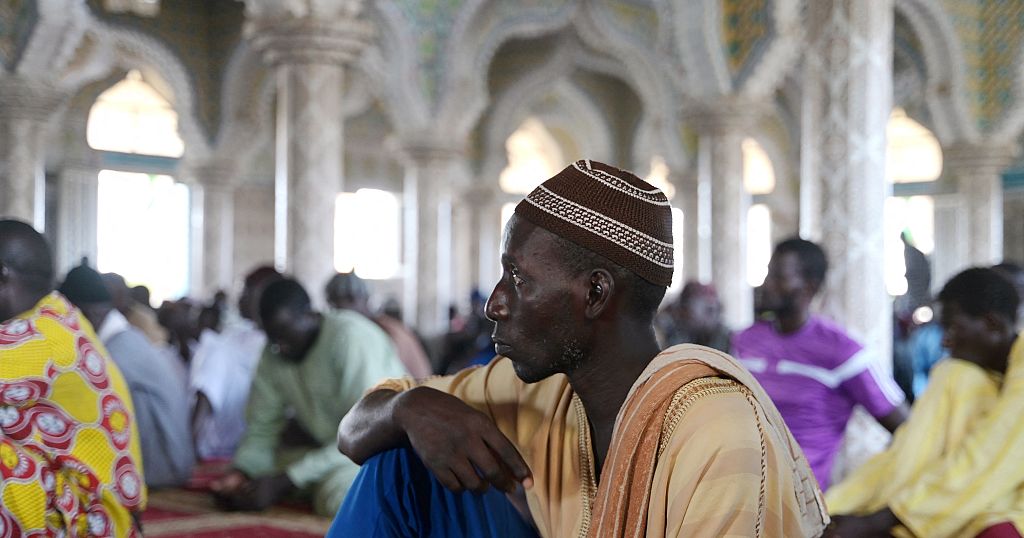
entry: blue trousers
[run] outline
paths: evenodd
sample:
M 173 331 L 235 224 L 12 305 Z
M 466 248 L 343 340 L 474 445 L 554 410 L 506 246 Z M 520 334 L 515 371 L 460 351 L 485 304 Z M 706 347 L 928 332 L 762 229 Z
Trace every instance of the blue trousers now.
M 426 537 L 485 537 L 536 538 L 538 534 L 513 506 L 504 493 L 492 488 L 483 493 L 464 492 L 456 493 L 445 488 L 434 476 L 411 449 L 403 448 L 386 451 L 371 458 L 361 468 L 327 535 L 328 538 L 352 537 L 369 538 Z

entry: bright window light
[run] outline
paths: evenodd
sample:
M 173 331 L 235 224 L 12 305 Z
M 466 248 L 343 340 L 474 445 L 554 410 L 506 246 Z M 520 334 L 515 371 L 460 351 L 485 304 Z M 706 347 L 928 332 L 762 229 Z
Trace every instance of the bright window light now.
M 115 272 L 123 276 L 129 285 L 143 284 L 150 288 L 152 301 L 157 304 L 167 299 L 176 299 L 188 294 L 190 249 L 189 236 L 190 202 L 189 189 L 169 176 L 102 170 L 98 174 L 97 253 L 96 267 L 102 272 Z
M 177 133 L 178 116 L 169 102 L 144 80 L 138 71 L 132 70 L 124 79 L 100 95 L 90 111 L 87 127 L 87 142 L 93 149 L 130 153 L 174 157 L 180 157 L 184 151 L 184 143 Z
M 748 209 L 747 226 L 747 276 L 748 284 L 752 287 L 758 287 L 763 283 L 768 271 L 768 267 L 772 252 L 771 229 L 771 214 L 769 208 L 763 204 L 755 204 Z
M 514 213 L 515 208 L 518 203 L 506 203 L 502 205 L 501 214 L 501 233 L 503 237 L 505 227 L 511 218 Z
M 909 241 L 926 255 L 931 254 L 935 248 L 934 227 L 934 199 L 930 196 L 913 196 L 911 197 L 891 197 L 886 200 L 885 211 L 885 241 L 886 286 L 888 293 L 893 296 L 899 296 L 907 293 L 908 285 L 905 276 L 906 269 L 903 251 L 903 244 L 899 237 L 906 232 Z
M 909 117 L 903 109 L 898 107 L 893 110 L 887 125 L 886 174 L 888 181 L 898 183 L 935 181 L 941 175 L 943 163 L 942 150 L 936 137 L 925 127 Z
M 684 284 L 684 236 L 685 228 L 684 213 L 680 208 L 672 207 L 672 228 L 674 259 L 674 266 L 672 280 L 668 293 L 675 293 L 681 290 Z
M 767 153 L 757 141 L 751 138 L 745 138 L 742 143 L 742 152 L 744 164 L 744 186 L 751 195 L 768 194 L 774 190 L 776 181 L 773 165 Z
M 669 182 L 669 168 L 664 160 L 661 156 L 656 156 L 652 158 L 650 170 L 645 180 L 653 186 L 661 189 L 669 200 L 673 199 L 675 192 L 675 187 Z
M 530 117 L 506 140 L 506 149 L 508 157 L 508 165 L 499 175 L 499 185 L 503 191 L 515 194 L 527 194 L 562 168 L 564 160 L 560 146 L 545 126 L 538 119 Z
M 338 272 L 354 272 L 364 279 L 391 279 L 399 272 L 401 242 L 400 221 L 400 205 L 397 197 L 390 192 L 374 189 L 360 189 L 354 193 L 340 193 L 336 200 L 334 265 Z

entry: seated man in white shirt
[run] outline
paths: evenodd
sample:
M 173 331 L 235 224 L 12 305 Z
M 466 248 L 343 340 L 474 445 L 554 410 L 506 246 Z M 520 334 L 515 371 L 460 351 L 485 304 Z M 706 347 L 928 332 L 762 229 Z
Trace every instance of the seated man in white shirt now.
M 266 342 L 266 336 L 257 323 L 259 297 L 267 285 L 282 278 L 281 274 L 271 267 L 263 266 L 247 274 L 239 301 L 240 320 L 227 325 L 222 332 L 204 331 L 190 366 L 189 387 L 194 397 L 192 423 L 197 455 L 201 460 L 231 458 L 246 429 L 245 414 L 253 375 Z

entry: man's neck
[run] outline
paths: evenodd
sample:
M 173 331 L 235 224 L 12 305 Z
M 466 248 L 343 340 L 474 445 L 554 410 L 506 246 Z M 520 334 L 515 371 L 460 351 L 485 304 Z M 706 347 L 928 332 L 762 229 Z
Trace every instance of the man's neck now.
M 1001 341 L 990 354 L 986 367 L 1000 374 L 1005 374 L 1009 364 L 1010 354 L 1017 337 L 1016 333 L 1010 332 L 1008 336 Z
M 630 328 L 622 327 L 610 338 L 603 338 L 598 341 L 582 367 L 570 375 L 570 383 L 582 402 L 590 424 L 595 458 L 595 470 L 599 474 L 610 445 L 617 415 L 634 383 L 649 363 L 660 351 L 652 326 Z
M 2 312 L 0 312 L 0 322 L 6 322 L 20 315 L 33 309 L 49 292 L 30 292 L 24 291 L 16 292 L 12 292 L 9 297 L 10 301 L 6 301 Z
M 797 309 L 792 311 L 784 311 L 776 312 L 775 318 L 773 325 L 777 332 L 784 334 L 791 334 L 797 332 L 806 324 L 810 317 L 809 309 Z

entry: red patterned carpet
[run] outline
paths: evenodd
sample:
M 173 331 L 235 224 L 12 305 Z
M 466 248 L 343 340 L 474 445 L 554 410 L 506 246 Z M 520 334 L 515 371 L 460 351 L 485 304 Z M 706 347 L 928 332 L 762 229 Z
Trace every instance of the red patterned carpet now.
M 274 507 L 267 511 L 258 513 L 234 512 L 223 512 L 218 510 L 212 497 L 205 489 L 210 480 L 221 473 L 224 467 L 223 463 L 207 463 L 200 467 L 187 488 L 150 491 L 148 507 L 142 518 L 144 535 L 148 537 L 203 538 L 223 537 L 234 538 L 264 537 L 269 538 L 298 537 L 323 537 L 331 524 L 330 520 L 311 514 L 308 509 L 288 507 Z

